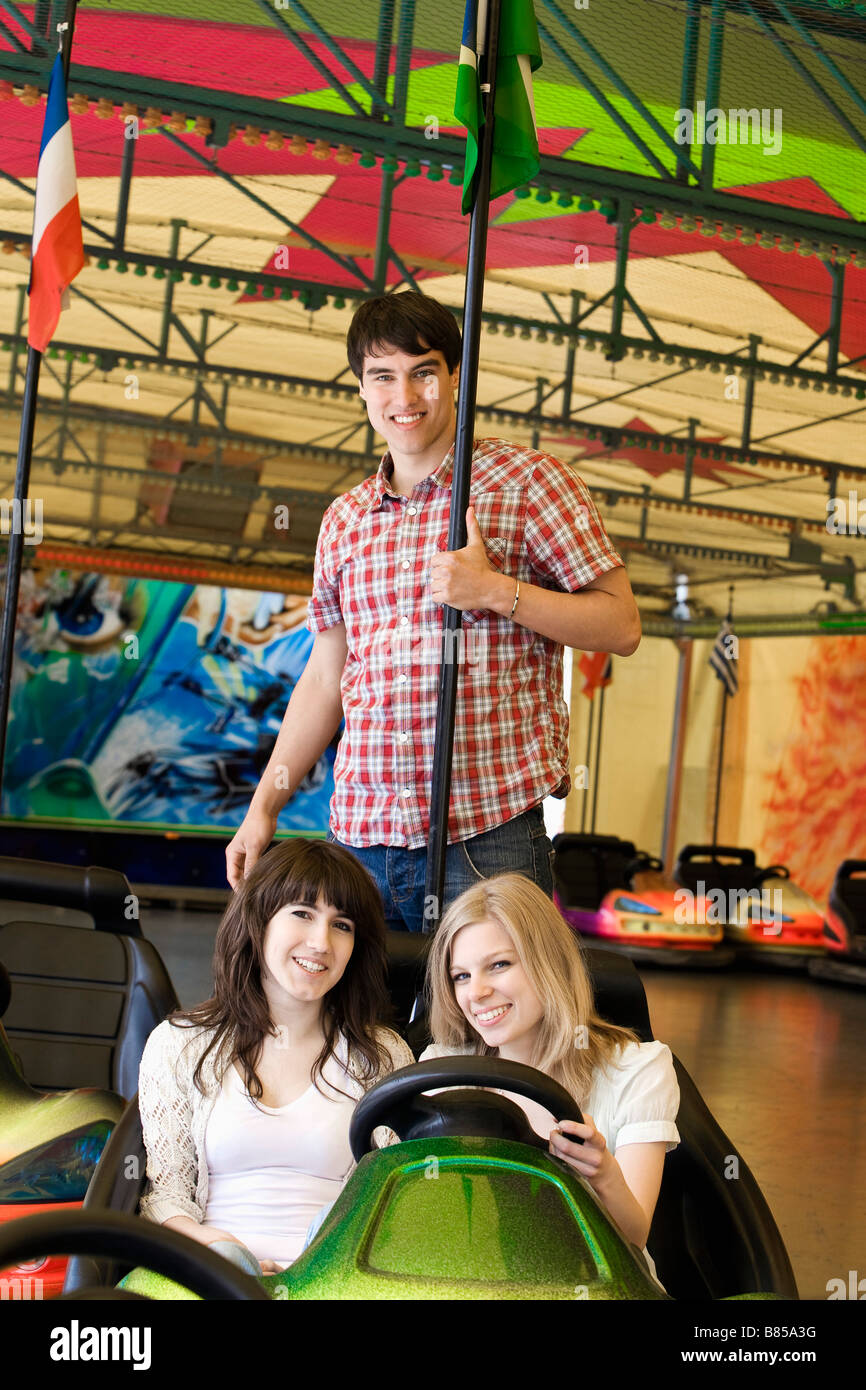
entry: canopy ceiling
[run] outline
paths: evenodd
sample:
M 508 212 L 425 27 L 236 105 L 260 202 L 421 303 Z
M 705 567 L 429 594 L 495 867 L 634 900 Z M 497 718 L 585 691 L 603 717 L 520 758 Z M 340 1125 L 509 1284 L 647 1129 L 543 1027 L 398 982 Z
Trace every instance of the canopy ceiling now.
M 596 495 L 648 615 L 669 610 L 676 573 L 690 575 L 694 610 L 722 611 L 732 582 L 740 612 L 805 614 L 823 601 L 849 612 L 862 606 L 863 537 L 856 529 L 859 494 L 866 512 L 866 7 L 759 0 L 617 0 L 616 6 L 535 0 L 545 61 L 534 82 L 543 164 L 533 185 L 492 205 L 477 433 L 535 442 L 575 467 Z M 452 112 L 463 3 L 231 0 L 179 0 L 85 0 L 78 6 L 68 90 L 88 263 L 42 368 L 31 496 L 43 498 L 45 545 L 27 556 L 70 564 L 89 547 L 133 564 L 201 564 L 218 581 L 304 588 L 324 506 L 375 469 L 382 442 L 372 438 L 345 359 L 344 334 L 362 296 L 413 285 L 462 310 L 468 223 L 459 212 L 463 139 Z M 35 171 L 53 46 L 44 39 L 64 5 L 4 3 L 0 15 L 0 362 L 0 493 L 10 497 L 26 354 L 26 285 Z M 765 112 L 761 142 L 680 145 L 672 136 L 699 100 L 719 110 Z M 853 535 L 827 531 L 827 497 L 852 493 Z

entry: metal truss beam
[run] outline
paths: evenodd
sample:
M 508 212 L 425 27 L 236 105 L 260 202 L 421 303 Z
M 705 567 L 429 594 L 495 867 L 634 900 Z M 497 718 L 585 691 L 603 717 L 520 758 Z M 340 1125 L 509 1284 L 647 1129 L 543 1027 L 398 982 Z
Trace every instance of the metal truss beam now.
M 781 14 L 786 23 L 790 25 L 830 73 L 861 112 L 866 116 L 866 99 L 863 94 L 857 91 L 810 32 L 782 0 L 774 0 L 776 10 Z M 858 21 L 860 27 L 859 35 L 862 39 L 866 33 L 862 21 Z
M 779 568 L 780 574 L 787 573 L 780 568 L 785 556 L 775 555 L 717 546 L 709 546 L 673 540 L 641 538 L 622 538 L 617 541 L 618 547 L 628 552 L 668 558 L 679 555 L 694 559 L 713 561 L 722 560 L 729 564 L 762 570 Z
M 160 133 L 188 155 L 206 168 L 210 174 L 221 179 L 287 227 L 308 246 L 326 256 L 370 290 L 374 288 L 373 282 L 360 268 L 352 257 L 343 256 L 293 221 L 284 213 L 279 211 L 237 178 L 223 170 L 211 159 L 165 128 L 160 126 Z
M 342 82 L 315 53 L 300 34 L 296 31 L 282 13 L 277 12 L 272 0 L 254 0 L 260 9 L 281 31 L 341 98 L 352 112 L 363 117 L 367 114 L 364 108 L 347 90 Z
M 94 553 L 95 540 L 86 545 L 73 541 L 43 541 L 40 547 L 29 547 L 24 557 L 25 566 L 36 563 L 153 578 L 191 583 L 222 584 L 238 587 L 309 595 L 311 571 L 308 565 L 296 565 L 290 557 L 280 553 L 278 567 L 251 563 L 245 560 L 234 565 L 229 556 L 204 556 L 194 551 L 132 549 L 110 546 Z M 237 549 L 223 542 L 217 548 L 222 551 Z M 0 541 L 0 555 L 4 551 Z
M 306 492 L 280 484 L 266 487 L 244 478 L 243 468 L 221 469 L 219 459 L 202 461 L 200 471 L 176 476 L 97 463 L 87 458 L 70 460 L 61 453 L 44 454 L 45 438 L 38 443 L 33 463 L 48 464 L 59 477 L 66 472 L 99 472 L 106 476 L 135 478 L 180 488 L 189 485 L 194 490 L 231 493 L 253 500 L 259 497 L 285 502 L 290 496 L 297 505 L 320 505 L 330 499 L 327 494 Z M 791 532 L 804 529 L 825 532 L 825 522 L 798 514 L 719 504 L 687 492 L 681 499 L 654 493 L 647 487 L 637 490 L 608 486 L 601 480 L 593 484 L 594 494 L 608 506 L 631 505 L 641 507 L 640 534 L 645 535 L 648 509 L 704 513 L 726 520 L 774 527 Z M 273 440 L 231 432 L 232 444 L 266 453 L 320 459 L 334 465 L 345 464 L 365 474 L 370 471 L 371 456 L 342 449 Z M 183 422 L 112 412 L 111 423 L 117 429 L 127 428 L 149 437 L 178 435 L 197 445 L 204 441 L 223 441 L 225 430 L 202 425 L 195 420 Z M 56 403 L 46 400 L 41 409 L 42 417 L 60 416 L 62 431 L 68 422 L 102 422 L 105 416 L 97 407 L 77 406 L 70 401 L 67 392 L 63 401 Z M 693 441 L 690 456 L 710 457 L 710 451 Z M 599 455 L 588 455 L 586 461 L 592 471 L 598 471 Z M 836 487 L 841 470 L 833 464 L 832 487 Z M 637 431 L 616 431 L 630 440 L 637 438 Z M 866 469 L 850 470 L 850 475 L 866 477 Z M 0 451 L 0 458 L 14 459 L 10 451 Z
M 740 0 L 743 7 L 762 31 L 769 37 L 787 62 L 830 112 L 849 137 L 861 151 L 866 152 L 866 138 L 805 66 L 782 37 L 761 15 L 750 0 Z
M 289 485 L 263 485 L 256 481 L 245 480 L 242 468 L 223 469 L 219 477 L 207 476 L 202 472 L 174 474 L 147 468 L 139 469 L 94 461 L 68 460 L 54 452 L 49 455 L 33 454 L 33 468 L 50 468 L 56 479 L 68 474 L 97 473 L 103 480 L 116 479 L 123 483 L 123 495 L 129 495 L 130 482 L 168 493 L 181 491 L 210 496 L 236 497 L 250 503 L 260 500 L 284 503 L 290 507 L 323 511 L 333 497 L 326 493 L 293 488 Z M 0 460 L 13 463 L 16 455 L 8 450 L 0 450 Z M 77 522 L 63 522 L 64 525 L 77 525 Z
M 677 171 L 689 170 L 697 176 L 701 173 L 683 146 L 678 144 L 620 75 L 592 44 L 572 19 L 563 14 L 554 0 L 540 0 L 541 5 L 552 14 L 559 25 L 590 58 L 637 115 L 642 119 L 675 157 Z M 539 32 L 564 64 L 585 86 L 632 143 L 664 178 L 675 178 L 677 173 L 671 174 L 593 82 L 577 66 L 573 59 L 544 24 L 539 23 Z
M 235 368 L 206 365 L 181 358 L 162 357 L 145 353 L 95 349 L 91 346 L 58 341 L 52 347 L 59 355 L 93 359 L 98 369 L 108 371 L 118 368 L 167 371 L 170 375 L 255 385 L 260 388 L 276 387 L 301 397 L 341 399 L 357 406 L 357 389 L 354 385 L 263 371 L 245 372 Z M 707 443 L 695 441 L 695 456 L 728 463 L 802 469 L 825 476 L 866 476 L 866 468 L 811 456 Z M 682 451 L 686 442 L 674 436 L 580 421 L 576 425 L 587 438 L 601 441 L 606 449 L 643 445 L 667 453 Z M 535 409 L 522 411 L 478 403 L 477 414 L 504 424 L 520 425 L 547 433 L 574 433 L 575 417 L 547 414 Z M 251 434 L 242 438 L 255 447 L 306 449 L 306 444 L 289 444 L 284 440 L 267 440 Z M 25 340 L 22 335 L 0 334 L 0 344 L 21 350 Z M 338 455 L 357 462 L 355 466 L 366 466 L 371 456 L 369 452 L 353 454 L 341 450 Z M 141 415 L 112 412 L 112 418 L 135 424 Z M 7 390 L 7 403 L 13 408 L 20 399 Z M 41 413 L 53 408 L 48 398 L 40 407 Z M 97 418 L 104 418 L 106 413 L 93 406 Z M 339 452 L 331 449 L 321 452 L 333 455 Z M 846 414 L 866 409 L 858 406 Z M 171 429 L 182 428 L 179 421 Z
M 757 616 L 745 615 L 736 617 L 737 637 L 748 638 L 783 637 L 813 635 L 837 636 L 841 633 L 853 633 L 866 631 L 866 612 L 858 610 L 827 615 L 818 614 Z M 678 640 L 712 639 L 717 635 L 719 622 L 718 615 L 685 623 L 653 613 L 642 613 L 642 630 L 645 637 L 668 637 Z
M 542 177 L 554 193 L 560 190 L 574 194 L 613 200 L 628 197 L 637 208 L 673 211 L 702 218 L 704 222 L 729 224 L 743 228 L 757 229 L 781 236 L 799 236 L 821 242 L 828 242 L 847 252 L 860 253 L 866 245 L 866 224 L 778 204 L 770 204 L 756 198 L 693 186 L 664 184 L 649 177 L 588 164 L 581 161 L 549 156 L 542 159 Z
M 691 363 L 696 367 L 738 367 L 737 350 L 726 355 L 710 349 L 689 348 L 662 340 L 628 291 L 624 280 L 629 262 L 619 254 L 614 288 L 566 324 L 560 315 L 552 319 L 484 311 L 482 320 L 492 330 L 547 333 L 557 339 L 603 347 L 606 354 L 641 356 L 658 351 Z M 839 375 L 838 360 L 844 289 L 840 266 L 828 266 L 834 282 L 828 329 L 790 363 L 780 363 L 771 359 L 750 361 L 748 368 L 760 380 L 762 375 L 778 379 L 784 386 L 805 384 L 820 389 L 840 389 L 858 396 L 866 392 L 864 377 Z M 174 253 L 163 256 L 126 249 L 111 254 L 122 267 L 135 266 L 235 283 L 248 276 L 234 267 L 180 258 Z M 337 300 L 336 307 L 344 307 L 347 300 L 360 303 L 364 292 L 343 286 L 267 272 L 251 273 L 246 293 L 253 294 L 263 290 L 285 299 L 302 293 Z M 588 328 L 585 320 L 611 297 L 615 314 L 619 304 L 620 323 L 623 308 L 627 303 L 653 337 L 644 339 Z M 825 372 L 801 368 L 798 363 L 825 340 L 828 344 L 828 364 Z M 89 243 L 84 247 L 88 255 L 106 264 L 104 248 Z M 9 229 L 0 229 L 0 240 L 22 243 L 21 233 Z M 451 306 L 459 322 L 463 310 Z M 390 256 L 405 271 L 398 257 Z M 119 355 L 115 348 L 106 355 Z
M 454 136 L 440 135 L 434 151 L 423 131 L 373 116 L 354 116 L 161 81 L 144 76 L 73 64 L 70 77 L 70 90 L 84 90 L 91 99 L 105 98 L 115 105 L 134 103 L 209 118 L 213 124 L 212 146 L 224 145 L 231 125 L 251 125 L 285 134 L 297 134 L 406 161 L 462 169 L 466 142 Z M 653 177 L 586 164 L 582 161 L 544 155 L 536 185 L 548 185 L 552 191 L 604 198 L 628 197 L 637 208 L 672 211 L 784 235 L 798 235 L 834 245 L 847 254 L 866 252 L 866 225 L 851 219 L 772 203 L 711 188 L 677 183 L 672 175 Z M 44 59 L 30 54 L 0 54 L 0 77 L 19 85 L 26 83 L 45 90 L 48 76 Z
M 4 10 L 25 33 L 29 35 L 32 41 L 34 51 L 45 50 L 45 37 L 33 21 L 32 23 L 11 0 L 0 0 L 0 9 Z

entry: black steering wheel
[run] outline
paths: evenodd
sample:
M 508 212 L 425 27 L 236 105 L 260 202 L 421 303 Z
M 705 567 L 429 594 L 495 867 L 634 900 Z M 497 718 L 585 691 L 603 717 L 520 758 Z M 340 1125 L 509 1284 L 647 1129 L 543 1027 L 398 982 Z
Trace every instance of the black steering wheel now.
M 259 1282 L 205 1246 L 163 1226 L 157 1226 L 145 1220 L 105 1210 L 74 1210 L 27 1217 L 0 1226 L 0 1269 L 46 1254 L 108 1256 L 144 1266 L 183 1285 L 206 1300 L 271 1301 L 270 1296 Z M 106 1287 L 62 1295 L 62 1299 L 141 1299 L 145 1296 Z
M 463 1137 L 495 1137 L 515 1140 L 548 1150 L 548 1143 L 535 1133 L 522 1109 L 504 1097 L 485 1091 L 472 1090 L 455 1095 L 424 1096 L 428 1090 L 456 1087 L 482 1087 L 510 1091 L 534 1101 L 560 1119 L 584 1122 L 577 1103 L 562 1086 L 533 1067 L 497 1058 L 458 1054 L 431 1060 L 397 1070 L 380 1081 L 361 1099 L 352 1116 L 349 1138 L 352 1154 L 357 1162 L 374 1147 L 372 1133 L 379 1125 L 392 1129 L 403 1142 L 416 1138 Z

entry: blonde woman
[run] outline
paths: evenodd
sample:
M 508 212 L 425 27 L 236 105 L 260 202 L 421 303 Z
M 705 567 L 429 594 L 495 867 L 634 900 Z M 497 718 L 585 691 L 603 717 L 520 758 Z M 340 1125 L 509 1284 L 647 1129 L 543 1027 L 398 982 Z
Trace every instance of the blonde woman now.
M 632 1031 L 605 1022 L 594 1011 L 592 989 L 579 942 L 541 888 L 520 874 L 504 874 L 480 882 L 457 898 L 447 910 L 433 941 L 427 970 L 433 1041 L 420 1060 L 452 1054 L 494 1056 L 532 1066 L 560 1083 L 579 1103 L 585 1122 L 558 1121 L 538 1104 L 515 1095 L 537 1133 L 550 1139 L 550 1152 L 567 1163 L 588 1182 L 627 1238 L 643 1250 L 654 1278 L 655 1268 L 645 1248 L 660 1187 L 665 1154 L 680 1142 L 676 1124 L 680 1093 L 669 1048 L 661 1042 L 641 1043 Z

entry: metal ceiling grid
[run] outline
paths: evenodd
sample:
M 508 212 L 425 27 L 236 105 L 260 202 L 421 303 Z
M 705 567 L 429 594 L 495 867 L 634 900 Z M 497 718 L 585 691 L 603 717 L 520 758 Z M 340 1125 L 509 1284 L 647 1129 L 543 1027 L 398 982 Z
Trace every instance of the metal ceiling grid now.
M 491 228 L 478 430 L 529 439 L 573 462 L 602 499 L 613 533 L 662 588 L 677 565 L 714 567 L 720 583 L 747 566 L 737 555 L 764 552 L 766 527 L 748 512 L 776 515 L 773 552 L 785 552 L 793 532 L 819 534 L 823 548 L 857 552 L 860 537 L 827 535 L 825 501 L 847 469 L 866 466 L 862 440 L 866 331 L 864 24 L 856 9 L 758 0 L 623 0 L 577 12 L 563 0 L 536 0 L 545 63 L 535 84 L 543 168 L 532 186 L 497 204 Z M 269 550 L 265 518 L 281 488 L 315 511 L 375 467 L 375 453 L 344 361 L 345 326 L 359 296 L 410 283 L 460 309 L 466 229 L 457 212 L 463 141 L 450 113 L 463 0 L 445 0 L 430 14 L 410 0 L 363 8 L 333 0 L 212 2 L 204 21 L 196 4 L 128 0 L 123 9 L 84 0 L 79 8 L 69 85 L 89 267 L 78 279 L 75 305 L 64 317 L 34 467 L 64 486 L 66 521 L 48 535 L 115 546 L 208 548 L 190 529 L 159 526 L 151 505 L 154 443 L 170 435 L 180 452 L 211 449 L 170 485 L 175 491 L 229 489 L 250 507 L 244 536 L 213 542 L 212 558 L 309 567 L 316 528 Z M 0 58 L 5 133 L 0 138 L 1 345 L 9 351 L 2 458 L 19 399 L 33 174 L 55 3 L 23 7 L 4 0 Z M 754 106 L 782 112 L 783 146 L 771 159 L 760 144 L 678 145 L 675 112 L 703 100 L 726 111 Z M 729 555 L 694 553 L 698 503 L 716 539 L 723 526 Z M 125 478 L 127 512 L 93 479 Z M 701 437 L 723 449 L 720 460 L 697 456 Z M 245 462 L 225 463 L 230 446 L 246 447 Z M 75 490 L 97 501 L 70 505 Z M 605 429 L 603 449 L 588 431 Z

